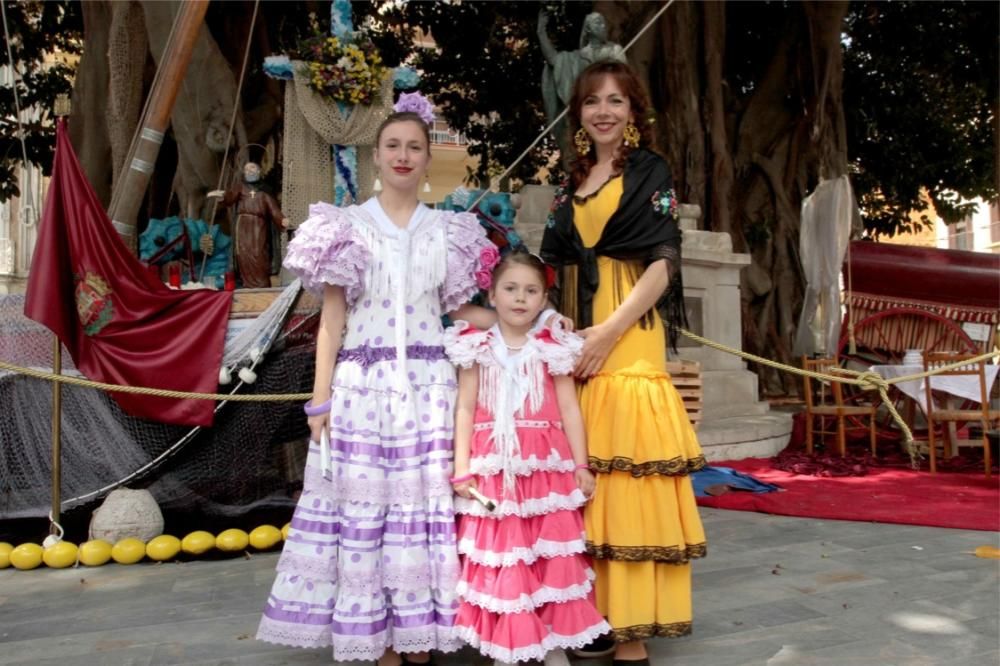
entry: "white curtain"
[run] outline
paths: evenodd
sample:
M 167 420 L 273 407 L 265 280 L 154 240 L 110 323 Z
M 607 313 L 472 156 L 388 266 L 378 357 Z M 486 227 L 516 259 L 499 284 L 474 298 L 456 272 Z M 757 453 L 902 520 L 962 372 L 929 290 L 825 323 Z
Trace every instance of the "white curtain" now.
M 859 214 L 848 177 L 844 175 L 832 180 L 824 180 L 802 203 L 800 238 L 800 257 L 807 282 L 805 297 L 793 350 L 795 355 L 810 355 L 816 352 L 831 355 L 836 352 L 842 322 L 839 277 L 850 236 L 853 219 Z

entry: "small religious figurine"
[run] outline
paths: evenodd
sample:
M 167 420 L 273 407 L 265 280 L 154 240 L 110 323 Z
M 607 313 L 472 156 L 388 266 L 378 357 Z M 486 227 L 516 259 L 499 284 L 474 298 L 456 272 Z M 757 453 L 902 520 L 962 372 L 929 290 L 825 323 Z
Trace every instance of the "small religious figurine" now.
M 237 270 L 244 288 L 270 287 L 271 262 L 271 234 L 269 226 L 273 225 L 282 231 L 288 228 L 289 222 L 283 214 L 274 198 L 257 187 L 261 172 L 259 164 L 248 162 L 243 169 L 243 183 L 227 191 L 218 190 L 207 193 L 209 197 L 221 197 L 220 204 L 224 207 L 236 206 L 236 217 L 233 230 L 234 256 Z
M 545 109 L 549 122 L 553 121 L 570 101 L 573 85 L 579 74 L 592 63 L 605 60 L 626 61 L 624 49 L 618 44 L 608 41 L 606 21 L 600 13 L 592 12 L 586 16 L 580 36 L 580 49 L 573 51 L 557 51 L 547 35 L 548 14 L 543 8 L 539 13 L 537 33 L 546 62 L 542 77 L 542 90 Z M 569 154 L 566 148 L 569 138 L 565 133 L 565 121 L 561 121 L 552 131 L 559 143 L 564 156 Z

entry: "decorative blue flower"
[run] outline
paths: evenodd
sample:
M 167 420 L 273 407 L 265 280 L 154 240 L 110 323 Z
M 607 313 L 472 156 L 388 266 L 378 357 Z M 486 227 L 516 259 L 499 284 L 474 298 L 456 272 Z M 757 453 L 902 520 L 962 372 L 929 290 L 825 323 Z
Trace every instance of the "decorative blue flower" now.
M 679 220 L 679 213 L 678 202 L 674 190 L 671 188 L 662 192 L 658 191 L 653 194 L 651 201 L 655 210 L 663 215 L 676 221 Z
M 394 80 L 393 84 L 395 89 L 407 90 L 416 88 L 420 82 L 420 74 L 415 70 L 406 66 L 398 66 L 393 71 Z
M 279 55 L 277 56 L 269 56 L 265 57 L 263 67 L 264 71 L 269 77 L 281 80 L 292 80 L 294 76 L 293 68 L 288 55 Z

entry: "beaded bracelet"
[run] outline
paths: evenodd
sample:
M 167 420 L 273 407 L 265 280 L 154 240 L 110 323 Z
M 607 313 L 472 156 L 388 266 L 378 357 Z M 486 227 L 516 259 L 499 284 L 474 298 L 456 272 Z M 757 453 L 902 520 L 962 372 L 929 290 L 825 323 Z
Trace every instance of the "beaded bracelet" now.
M 585 469 L 589 471 L 591 471 L 591 467 L 587 464 L 577 464 L 574 469 L 574 471 Z
M 329 399 L 319 405 L 313 406 L 311 401 L 305 403 L 303 409 L 307 416 L 315 416 L 324 414 L 329 412 L 331 407 L 331 399 Z
M 449 479 L 450 483 L 453 485 L 465 482 L 470 480 L 473 478 L 473 474 L 470 473 L 460 476 L 453 477 Z

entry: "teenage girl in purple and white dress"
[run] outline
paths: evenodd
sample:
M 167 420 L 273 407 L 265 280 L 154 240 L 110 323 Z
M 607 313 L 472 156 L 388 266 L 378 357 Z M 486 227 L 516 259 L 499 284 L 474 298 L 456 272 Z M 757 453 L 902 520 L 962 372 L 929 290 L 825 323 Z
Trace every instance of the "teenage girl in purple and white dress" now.
M 443 349 L 442 314 L 447 313 L 487 329 L 496 319 L 490 312 L 464 304 L 478 291 L 474 275 L 494 253 L 474 214 L 434 211 L 417 200 L 430 161 L 428 124 L 433 120 L 429 104 L 420 112 L 395 112 L 379 128 L 375 158 L 383 190 L 361 205 L 339 208 L 323 203 L 314 204 L 289 247 L 285 266 L 322 297 L 313 399 L 307 407 L 311 438 L 304 483 L 257 636 L 261 640 L 301 647 L 332 647 L 335 660 L 375 660 L 379 666 L 430 662 L 430 650 L 451 651 L 461 647 L 453 628 L 458 606 L 455 590 L 459 573 L 451 477 L 456 374 Z

